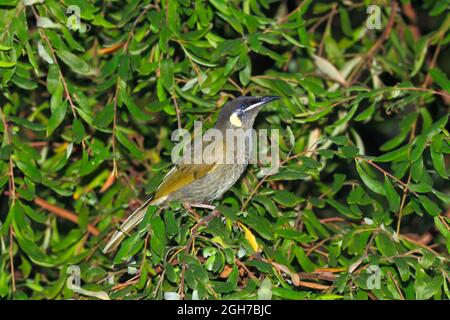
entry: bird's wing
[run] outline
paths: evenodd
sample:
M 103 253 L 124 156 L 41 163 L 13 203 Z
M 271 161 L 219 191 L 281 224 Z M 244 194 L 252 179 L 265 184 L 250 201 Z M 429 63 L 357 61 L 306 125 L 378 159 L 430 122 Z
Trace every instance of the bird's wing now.
M 184 187 L 197 180 L 202 178 L 217 167 L 217 164 L 177 164 L 172 170 L 168 172 L 164 178 L 155 194 L 154 201 L 156 202 L 160 199 L 167 196 L 172 193 Z

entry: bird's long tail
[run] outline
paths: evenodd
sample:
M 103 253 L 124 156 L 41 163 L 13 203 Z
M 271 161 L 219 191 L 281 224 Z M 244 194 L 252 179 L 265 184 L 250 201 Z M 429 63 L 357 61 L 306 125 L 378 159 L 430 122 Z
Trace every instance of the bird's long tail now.
M 150 198 L 132 213 L 122 224 L 119 228 L 119 230 L 114 233 L 112 237 L 103 249 L 103 253 L 107 253 L 112 251 L 118 247 L 118 246 L 128 233 L 142 221 L 149 205 L 152 204 L 152 199 Z

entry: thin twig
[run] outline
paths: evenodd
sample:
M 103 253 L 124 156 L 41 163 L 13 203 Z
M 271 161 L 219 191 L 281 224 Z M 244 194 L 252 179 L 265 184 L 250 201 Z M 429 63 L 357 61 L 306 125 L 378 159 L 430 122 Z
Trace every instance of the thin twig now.
M 388 21 L 387 25 L 382 34 L 375 43 L 364 56 L 360 63 L 353 74 L 348 81 L 349 87 L 353 85 L 357 81 L 363 70 L 362 68 L 363 64 L 371 62 L 374 56 L 382 46 L 383 44 L 389 37 L 394 25 L 395 19 L 397 13 L 398 5 L 397 1 L 393 0 L 391 3 L 391 12 Z
M 77 215 L 65 209 L 56 206 L 49 203 L 43 199 L 39 197 L 35 197 L 34 199 L 34 203 L 40 207 L 55 214 L 56 215 L 64 219 L 68 220 L 77 224 L 79 220 Z M 88 223 L 87 227 L 87 231 L 93 235 L 97 237 L 100 233 L 100 231 L 92 225 Z
M 68 101 L 71 108 L 72 113 L 75 119 L 77 119 L 76 108 L 71 97 L 70 92 L 69 92 L 67 83 L 62 73 L 58 60 L 56 56 L 55 51 L 52 45 L 44 31 L 43 31 L 39 27 L 38 31 L 41 38 L 45 41 L 49 48 L 50 49 L 50 53 L 54 62 L 58 67 L 59 75 L 59 77 L 63 85 L 65 95 Z M 36 19 L 37 21 L 39 17 L 39 16 L 34 6 L 31 6 L 32 11 Z
M 186 252 L 189 252 L 192 246 L 196 236 L 199 228 L 212 220 L 217 217 L 220 216 L 220 212 L 218 210 L 214 210 L 213 212 L 204 218 L 199 221 L 192 229 L 191 232 L 191 236 L 188 241 L 188 242 L 185 247 L 186 248 Z
M 397 182 L 402 186 L 404 190 L 409 188 L 408 183 L 405 183 L 393 175 L 382 168 L 376 164 L 371 160 L 366 159 L 362 157 L 356 157 L 355 159 L 361 160 L 366 162 L 368 163 L 379 171 L 388 176 Z M 419 195 L 415 192 L 411 190 L 411 191 L 415 196 L 419 197 Z
M 13 258 L 14 260 L 13 251 L 13 229 L 12 225 L 10 225 L 9 232 L 9 250 L 10 266 L 11 272 L 12 290 L 14 294 L 16 290 L 15 273 L 14 263 Z
M 171 94 L 173 102 L 175 107 L 177 120 L 178 129 L 180 130 L 182 129 L 181 118 L 181 114 L 179 106 L 175 95 L 173 91 L 172 90 Z
M 9 251 L 10 267 L 11 275 L 12 289 L 13 293 L 16 291 L 15 278 L 14 257 L 13 254 L 13 241 L 14 237 L 12 224 L 9 229 Z M 9 178 L 8 183 L 9 181 L 9 195 L 11 202 L 10 208 L 15 205 L 16 194 L 15 185 L 12 156 L 10 156 L 9 161 L 9 168 L 8 172 Z M 6 119 L 7 118 L 0 107 L 0 115 L 2 119 L 4 130 L 4 137 L 7 144 L 10 145 L 11 141 L 9 134 L 9 128 Z
M 331 24 L 336 13 L 337 13 L 336 6 L 338 5 L 334 4 L 333 5 L 331 11 L 327 16 L 327 19 L 326 30 L 328 30 L 331 28 Z M 322 38 L 319 45 L 318 54 L 320 56 L 322 56 L 324 43 L 325 39 L 326 31 L 325 34 Z

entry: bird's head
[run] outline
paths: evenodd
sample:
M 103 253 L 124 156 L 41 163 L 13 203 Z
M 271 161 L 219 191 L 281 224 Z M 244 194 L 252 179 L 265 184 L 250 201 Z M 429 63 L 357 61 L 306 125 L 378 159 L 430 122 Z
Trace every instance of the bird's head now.
M 238 128 L 247 129 L 252 127 L 255 119 L 262 106 L 272 101 L 280 99 L 278 96 L 265 96 L 261 97 L 241 96 L 231 101 L 227 102 L 221 111 L 217 120 L 216 127 L 225 129 L 228 128 Z

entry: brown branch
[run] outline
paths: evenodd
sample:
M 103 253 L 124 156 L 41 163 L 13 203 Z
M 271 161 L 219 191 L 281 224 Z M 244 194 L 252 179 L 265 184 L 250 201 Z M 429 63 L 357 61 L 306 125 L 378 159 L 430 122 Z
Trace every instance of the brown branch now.
M 298 275 L 300 279 L 313 280 L 321 280 L 334 282 L 336 280 L 337 276 L 331 273 L 327 272 L 322 272 L 318 273 L 314 272 L 313 273 L 299 272 Z
M 399 216 L 398 218 L 396 231 L 397 237 L 400 235 L 400 230 L 402 217 L 407 195 L 409 188 L 407 187 L 403 189 L 403 192 L 399 212 Z M 437 46 L 431 61 L 430 63 L 429 70 L 435 66 L 441 47 L 440 42 Z M 421 88 L 413 88 L 419 91 L 424 90 L 429 90 L 427 88 L 432 81 L 429 71 L 426 76 L 425 80 Z M 411 132 L 408 143 L 411 144 L 416 136 L 417 117 L 412 126 Z M 412 175 L 412 171 L 409 167 L 409 172 L 407 180 L 407 185 L 409 185 Z M 423 98 L 422 96 L 419 102 L 418 109 L 420 108 L 423 103 Z M 444 96 L 450 97 L 446 92 Z M 410 152 L 409 150 L 408 156 Z M 441 38 L 442 40 L 442 35 Z
M 394 0 L 395 1 L 391 1 L 391 12 L 388 21 L 387 25 L 379 39 L 375 43 L 364 56 L 361 63 L 358 68 L 348 82 L 350 87 L 353 83 L 358 79 L 362 72 L 362 65 L 367 62 L 370 63 L 374 56 L 382 46 L 383 44 L 389 37 L 393 27 L 398 7 L 398 3 Z
M 186 252 L 190 252 L 189 251 L 197 234 L 198 230 L 202 225 L 206 225 L 208 222 L 219 216 L 220 216 L 220 212 L 216 210 L 213 211 L 213 212 L 198 222 L 197 223 L 192 229 L 191 232 L 191 236 L 188 241 L 185 248 L 186 248 Z
M 398 7 L 398 3 L 394 0 L 395 1 L 391 1 L 391 11 L 387 25 L 381 36 L 368 52 L 366 58 L 370 60 L 372 59 L 372 58 L 381 47 L 384 42 L 389 37 L 393 27 Z
M 16 290 L 15 279 L 15 274 L 13 250 L 13 229 L 11 224 L 9 231 L 9 248 L 10 268 L 11 274 L 12 288 L 13 294 Z M 11 201 L 11 207 L 13 207 L 15 203 L 16 196 L 14 175 L 13 166 L 13 161 L 10 155 L 9 162 L 9 168 L 8 173 L 9 177 L 8 181 L 9 185 L 9 194 Z M 7 144 L 11 144 L 11 140 L 9 135 L 9 131 L 8 124 L 6 120 L 6 117 L 1 108 L 0 109 L 0 115 L 2 119 L 4 130 L 4 137 Z
M 439 42 L 438 45 L 437 45 L 434 53 L 430 63 L 428 69 L 429 70 L 435 67 L 437 59 L 437 58 L 439 55 L 441 49 L 441 45 Z M 422 88 L 426 88 L 432 83 L 432 79 L 430 73 L 428 72 L 426 76 L 425 80 L 422 86 Z
M 276 21 L 276 24 L 268 27 L 262 32 L 265 33 L 266 33 L 272 30 L 272 29 L 275 25 L 279 25 L 284 23 L 294 14 L 301 10 L 304 5 L 307 4 L 307 1 L 302 1 L 295 9 L 286 15 L 280 18 Z
M 364 161 L 368 163 L 376 169 L 400 184 L 401 185 L 403 190 L 407 190 L 408 188 L 408 183 L 405 183 L 393 175 L 382 168 L 376 164 L 371 160 L 366 159 L 361 157 L 357 157 L 356 159 Z M 419 195 L 415 192 L 411 190 L 411 191 L 415 196 L 419 197 Z
M 183 300 L 185 296 L 184 292 L 185 282 L 185 277 L 186 265 L 184 262 L 182 265 L 182 269 L 180 282 L 179 295 L 181 300 Z
M 9 236 L 9 242 L 10 240 L 9 248 L 9 252 L 10 264 L 11 274 L 12 288 L 13 294 L 16 290 L 15 277 L 15 271 L 13 257 L 14 259 L 13 252 L 13 229 L 12 225 L 10 225 Z
M 55 51 L 52 45 L 44 31 L 43 31 L 39 28 L 38 32 L 41 38 L 45 41 L 49 48 L 53 60 L 58 67 L 59 75 L 59 77 L 63 85 L 65 95 L 68 101 L 71 108 L 71 110 L 75 119 L 77 119 L 76 108 L 71 97 L 70 92 L 69 92 L 67 83 L 62 73 L 58 60 L 56 56 Z M 34 7 L 35 6 L 31 6 L 32 11 L 36 19 L 36 21 L 39 17 L 39 15 Z
M 232 78 L 228 78 L 228 80 L 227 81 L 231 83 L 240 93 L 241 95 L 245 95 L 245 90 L 240 87 Z
M 175 107 L 177 120 L 178 129 L 180 130 L 182 129 L 181 118 L 181 114 L 179 106 L 175 95 L 174 91 L 172 91 L 171 94 L 173 102 Z
M 327 32 L 331 27 L 332 22 L 334 17 L 337 12 L 336 7 L 338 6 L 335 4 L 333 4 L 331 11 L 327 16 L 327 24 L 326 24 L 324 36 L 322 38 L 319 45 L 318 51 L 318 55 L 321 56 L 322 56 L 323 52 L 323 48 L 325 39 Z
M 116 140 L 117 120 L 117 114 L 118 98 L 120 81 L 120 77 L 117 77 L 117 79 L 115 91 L 113 99 L 113 106 L 114 110 L 113 117 L 113 122 L 111 142 L 112 149 L 113 155 L 113 173 L 114 171 L 117 178 L 118 174 L 118 170 L 116 160 Z
M 408 19 L 414 24 L 412 25 L 408 25 L 409 28 L 416 42 L 417 41 L 418 41 L 421 35 L 421 30 L 420 32 L 418 17 L 416 12 L 412 4 L 410 3 L 406 3 L 402 4 L 402 11 L 404 15 L 408 17 Z
M 330 288 L 330 286 L 328 285 L 324 285 L 312 282 L 300 281 L 298 281 L 295 285 L 300 287 L 304 287 L 312 289 L 321 290 L 326 290 Z
M 67 210 L 56 206 L 49 203 L 43 199 L 39 197 L 35 197 L 34 202 L 35 204 L 44 209 L 62 218 L 70 221 L 74 223 L 78 224 L 79 219 L 78 219 L 77 215 L 76 215 L 70 211 Z M 100 231 L 92 225 L 88 224 L 87 228 L 88 232 L 97 237 L 100 233 Z
M 258 279 L 254 274 L 254 273 L 249 270 L 245 264 L 238 259 L 236 258 L 235 260 L 236 264 L 244 270 L 249 276 L 251 278 L 254 280 L 258 280 Z
M 323 224 L 331 223 L 336 222 L 346 222 L 346 220 L 344 218 L 340 217 L 331 217 L 327 218 L 321 219 L 318 221 Z
M 136 274 L 136 275 L 127 281 L 123 283 L 120 283 L 116 285 L 111 288 L 112 291 L 116 291 L 123 288 L 128 286 L 131 285 L 138 283 L 139 281 L 140 274 Z
M 388 275 L 392 282 L 394 282 L 396 289 L 399 294 L 401 300 L 405 300 L 404 296 L 397 281 L 392 274 L 392 273 L 388 271 Z
M 446 98 L 450 98 L 450 94 L 444 91 L 438 91 L 430 89 L 424 88 L 425 87 L 419 88 L 412 87 L 410 88 L 402 88 L 398 87 L 400 88 L 395 88 L 395 90 L 406 91 L 414 91 L 425 92 L 429 92 L 429 93 L 442 96 Z

